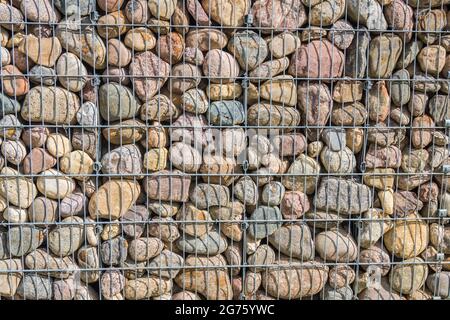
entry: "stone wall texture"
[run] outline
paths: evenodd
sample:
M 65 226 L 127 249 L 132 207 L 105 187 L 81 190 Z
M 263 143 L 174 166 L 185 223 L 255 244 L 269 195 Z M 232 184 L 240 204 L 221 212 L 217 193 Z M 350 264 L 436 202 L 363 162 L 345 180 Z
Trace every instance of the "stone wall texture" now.
M 0 0 L 0 154 L 0 299 L 121 300 L 148 299 L 181 300 L 220 299 L 421 300 L 450 298 L 450 158 L 448 128 L 450 124 L 450 0 Z

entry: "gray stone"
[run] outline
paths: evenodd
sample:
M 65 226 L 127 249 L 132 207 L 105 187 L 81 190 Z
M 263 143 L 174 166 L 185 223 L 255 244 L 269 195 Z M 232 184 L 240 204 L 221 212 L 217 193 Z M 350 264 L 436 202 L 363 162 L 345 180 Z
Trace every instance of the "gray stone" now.
M 137 178 L 136 175 L 142 174 L 142 156 L 140 151 L 138 147 L 133 144 L 128 145 L 124 145 L 113 150 L 105 154 L 102 158 L 101 162 L 102 168 L 102 172 L 106 174 L 118 174 L 125 176 L 130 175 L 129 178 Z
M 80 108 L 76 113 L 76 117 L 78 124 L 82 125 L 85 130 L 94 131 L 96 130 L 95 125 L 96 127 L 99 123 L 97 106 L 92 102 L 88 101 L 88 102 L 83 103 Z
M 103 119 L 110 122 L 118 120 L 124 120 L 136 117 L 139 109 L 139 104 L 131 90 L 117 83 L 112 82 L 101 86 L 99 90 L 99 103 L 100 113 Z
M 268 54 L 268 48 L 266 42 L 256 32 L 248 30 L 243 30 L 245 31 L 236 32 L 230 40 L 228 44 L 228 49 L 235 57 L 243 70 L 253 70 L 264 61 Z
M 313 259 L 315 253 L 314 240 L 313 242 L 311 231 L 308 225 L 303 223 L 297 223 L 295 224 L 287 224 L 278 229 L 269 237 L 269 241 L 275 249 L 287 256 L 297 258 L 303 261 L 309 261 Z
M 55 0 L 55 5 L 63 14 L 67 16 L 76 15 L 85 16 L 89 14 L 95 10 L 96 4 L 96 0 Z
M 328 129 L 324 129 L 322 133 L 322 139 L 327 146 L 333 151 L 338 151 L 343 150 L 346 145 L 346 133 L 345 129 L 341 128 L 330 128 Z
M 326 284 L 321 293 L 321 300 L 352 300 L 353 298 L 353 291 L 349 286 L 345 286 L 340 288 L 336 288 L 331 286 L 328 284 Z
M 193 253 L 203 255 L 216 255 L 221 253 L 225 251 L 227 247 L 227 241 L 225 237 L 220 233 L 216 231 L 209 231 L 209 232 L 200 237 L 195 237 L 186 235 L 178 240 L 176 244 L 179 249 L 186 253 Z
M 411 97 L 410 83 L 409 82 L 410 76 L 408 70 L 402 69 L 395 72 L 391 77 L 391 79 L 399 81 L 392 81 L 390 86 L 388 86 L 393 104 L 400 107 L 408 103 Z M 405 79 L 407 81 L 401 81 Z
M 375 0 L 348 0 L 346 4 L 347 4 L 348 15 L 355 21 L 358 21 L 358 23 L 366 26 L 370 31 L 379 30 L 387 30 L 388 25 L 383 13 L 381 5 Z
M 184 261 L 183 257 L 169 250 L 163 250 L 160 254 L 153 259 L 148 265 L 150 274 L 172 279 L 178 274 L 180 270 L 183 265 Z
M 228 100 L 224 100 L 222 101 L 216 101 L 212 102 L 207 112 L 208 119 L 210 123 L 214 125 L 227 126 L 237 125 L 243 123 L 245 119 L 245 114 L 243 106 L 241 102 Z
M 444 299 L 448 298 L 450 295 L 450 272 L 448 271 L 441 271 L 441 272 L 430 274 L 427 279 L 426 282 L 428 288 L 435 296 L 439 296 Z
M 257 240 L 262 239 L 274 233 L 277 229 L 281 227 L 281 223 L 282 217 L 281 213 L 278 207 L 274 207 L 260 206 L 254 210 L 249 219 L 249 233 L 253 238 Z M 270 220 L 270 222 L 266 222 L 266 220 Z M 258 220 L 254 222 L 254 220 Z
M 244 176 L 238 180 L 235 184 L 234 189 L 234 194 L 236 198 L 246 205 L 256 205 L 259 197 L 258 194 L 258 188 L 252 178 L 248 176 Z
M 128 247 L 127 240 L 122 237 L 117 237 L 110 240 L 104 241 L 101 246 L 101 258 L 103 263 L 107 265 L 119 265 L 125 261 L 127 257 Z
M 440 95 L 438 94 L 434 96 L 429 100 L 429 113 L 433 118 L 433 119 L 436 123 L 437 124 L 444 124 L 445 120 L 450 118 L 449 98 L 448 95 Z
M 44 239 L 44 235 L 42 231 L 34 227 L 28 226 L 13 226 L 8 231 L 8 240 L 7 244 L 9 253 L 14 256 L 23 256 L 39 247 L 42 243 Z
M 264 186 L 261 193 L 261 200 L 263 205 L 270 206 L 279 206 L 284 195 L 285 191 L 285 187 L 280 182 L 276 181 L 271 181 Z
M 363 27 L 359 27 L 363 30 L 357 32 L 350 46 L 346 51 L 345 66 L 345 75 L 349 77 L 356 78 L 362 78 L 366 75 L 367 57 L 367 51 L 369 47 L 370 39 L 370 35 L 368 31 Z
M 0 102 L 1 106 L 0 110 L 0 114 L 3 118 L 4 115 L 11 114 L 16 114 L 20 112 L 21 107 L 20 103 L 16 100 L 12 99 L 5 95 L 0 93 Z
M 17 294 L 25 299 L 32 300 L 52 300 L 52 281 L 50 277 L 37 275 L 32 273 L 26 273 L 23 278 L 22 281 L 17 289 Z
M 372 203 L 372 195 L 369 187 L 365 185 L 348 180 L 333 178 L 324 178 L 322 181 L 314 198 L 314 204 L 318 209 L 331 210 L 340 213 L 349 214 L 358 214 L 368 210 Z
M 229 189 L 222 185 L 211 184 L 203 183 L 199 183 L 190 191 L 189 196 L 191 201 L 197 208 L 202 209 L 206 209 L 212 206 L 227 206 L 229 202 Z
M 51 68 L 40 65 L 35 65 L 34 67 L 30 69 L 29 73 L 29 77 L 30 81 L 36 84 L 41 85 L 53 86 L 56 82 L 56 73 L 54 68 Z

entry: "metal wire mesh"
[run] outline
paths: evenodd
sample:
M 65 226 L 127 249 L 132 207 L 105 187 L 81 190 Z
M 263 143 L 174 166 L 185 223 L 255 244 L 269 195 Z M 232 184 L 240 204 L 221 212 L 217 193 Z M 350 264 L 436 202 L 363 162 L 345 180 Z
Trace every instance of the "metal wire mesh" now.
M 1 83 L 0 158 L 0 299 L 110 300 L 159 299 L 323 299 L 327 300 L 374 299 L 447 299 L 450 294 L 449 162 L 449 97 L 450 45 L 448 0 L 16 0 L 0 0 Z

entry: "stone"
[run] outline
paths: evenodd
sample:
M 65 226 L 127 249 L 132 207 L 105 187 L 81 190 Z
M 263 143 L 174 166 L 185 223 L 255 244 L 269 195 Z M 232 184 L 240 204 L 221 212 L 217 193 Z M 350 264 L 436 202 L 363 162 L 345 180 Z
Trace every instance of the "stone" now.
M 184 49 L 183 56 L 183 60 L 188 63 L 196 65 L 202 65 L 204 61 L 204 56 L 202 52 L 199 48 L 185 47 Z
M 402 264 L 394 266 L 391 272 L 390 281 L 392 288 L 401 294 L 411 294 L 424 286 L 428 275 L 428 267 L 422 259 L 418 257 L 409 259 L 402 261 Z
M 104 241 L 101 245 L 100 251 L 101 259 L 104 264 L 111 265 L 117 265 L 121 264 L 126 260 L 127 256 L 128 243 L 127 240 L 119 236 L 112 239 Z
M 353 153 L 349 148 L 345 147 L 339 151 L 333 151 L 326 146 L 322 150 L 320 157 L 321 161 L 327 172 L 332 173 L 352 173 L 356 166 L 356 159 Z
M 162 2 L 154 0 L 149 0 L 148 5 L 149 9 L 152 15 L 158 19 L 163 20 L 170 20 L 170 19 L 174 12 L 175 11 L 176 3 L 174 0 L 167 0 Z
M 55 37 L 43 38 L 45 37 L 37 37 L 33 35 L 27 35 L 20 43 L 18 49 L 20 53 L 24 54 L 35 63 L 41 65 L 48 67 L 52 67 L 55 65 L 56 61 L 62 52 L 62 45 L 59 40 Z
M 389 35 L 385 34 L 374 38 L 370 41 L 369 52 L 368 75 L 374 78 L 387 78 L 391 76 L 397 62 L 400 56 L 402 48 L 402 41 L 399 36 L 393 35 Z
M 172 283 L 170 279 L 161 278 L 161 277 L 152 275 L 154 276 L 149 276 L 130 280 L 126 280 L 124 291 L 124 295 L 125 299 L 130 300 L 140 300 L 147 299 L 147 300 L 151 297 L 155 297 L 171 292 L 172 288 Z
M 126 67 L 130 63 L 132 56 L 131 51 L 127 48 L 123 42 L 117 39 L 110 39 L 107 43 L 107 60 L 109 65 L 117 67 Z
M 205 60 L 203 66 L 203 72 L 206 77 L 209 77 L 209 80 L 214 83 L 227 83 L 232 82 L 236 79 L 239 74 L 239 65 L 237 60 L 230 54 L 226 52 L 219 49 L 211 49 L 205 56 Z
M 260 85 L 260 95 L 262 99 L 268 100 L 274 103 L 279 103 L 288 106 L 295 106 L 297 103 L 297 92 L 294 80 L 294 78 L 288 75 L 279 75 L 281 76 L 276 76 Z
M 346 80 L 341 80 L 337 81 L 334 87 L 333 94 L 333 100 L 340 103 L 346 103 L 358 101 L 362 100 L 363 86 L 362 82 L 358 81 L 349 80 L 345 79 Z
M 327 36 L 328 40 L 341 50 L 347 49 L 351 44 L 354 38 L 355 32 L 352 25 L 348 22 L 344 20 L 339 20 L 334 22 Z
M 112 83 L 103 84 L 99 90 L 99 111 L 103 119 L 110 122 L 118 120 L 124 120 L 132 118 L 137 115 L 139 108 L 139 104 L 131 90 L 117 83 L 112 82 Z
M 175 278 L 180 271 L 182 266 L 183 266 L 184 260 L 181 256 L 171 251 L 165 249 L 150 262 L 148 266 L 152 269 L 149 273 L 153 275 L 171 279 Z
M 388 26 L 387 22 L 383 14 L 383 10 L 380 4 L 375 0 L 365 0 L 361 2 L 356 0 L 350 0 L 347 4 L 348 15 L 353 21 L 357 21 L 361 24 L 367 27 L 367 29 L 371 31 L 380 30 L 386 30 Z
M 436 125 L 430 116 L 426 115 L 421 116 L 417 117 L 413 120 L 412 125 L 414 128 L 412 129 L 411 138 L 412 143 L 415 148 L 424 148 L 432 142 L 432 129 L 426 129 L 428 128 L 432 128 Z
M 11 168 L 6 167 L 0 170 L 1 177 L 0 178 L 0 196 L 4 197 L 7 201 L 9 203 L 20 208 L 28 208 L 32 203 L 38 192 L 36 187 L 32 180 L 23 176 L 19 176 L 19 172 Z
M 250 81 L 254 82 L 258 82 L 263 79 L 273 78 L 286 70 L 289 66 L 289 60 L 287 57 L 283 57 L 283 58 L 271 60 L 262 63 L 254 69 L 249 72 Z
M 141 190 L 140 186 L 137 182 L 130 180 L 110 180 L 105 183 L 94 193 L 89 202 L 89 213 L 92 219 L 96 219 L 98 218 L 116 220 L 126 213 L 136 201 Z
M 198 183 L 189 193 L 189 198 L 196 207 L 200 209 L 206 209 L 213 206 L 227 206 L 229 202 L 230 197 L 229 190 L 227 187 L 220 185 L 202 183 Z
M 141 53 L 136 54 L 129 66 L 129 72 L 132 77 L 132 82 L 134 86 L 136 93 L 140 99 L 145 100 L 153 97 L 165 83 L 170 71 L 170 65 L 161 59 L 156 55 L 149 51 L 146 51 Z
M 423 47 L 423 43 L 419 41 L 412 41 L 410 42 L 405 44 L 402 53 L 401 59 L 398 60 L 396 65 L 396 69 L 400 69 L 407 68 L 415 59 L 417 55 L 422 48 Z
M 171 100 L 166 96 L 162 94 L 156 94 L 153 98 L 148 100 L 141 106 L 140 113 L 140 118 L 144 121 L 153 121 L 151 120 L 165 121 L 177 118 L 180 114 L 179 108 L 175 106 Z
M 310 8 L 309 17 L 309 23 L 312 25 L 321 27 L 326 26 L 332 25 L 340 19 L 344 15 L 345 7 L 345 1 L 339 0 L 326 0 L 318 3 L 314 5 Z
M 393 169 L 399 168 L 401 164 L 402 154 L 400 150 L 396 146 L 391 146 L 383 148 L 377 148 L 373 145 L 370 145 L 366 155 L 366 167 L 370 169 L 377 168 L 395 168 Z
M 344 57 L 343 53 L 327 40 L 314 40 L 309 43 L 298 48 L 293 55 L 291 59 L 291 63 L 288 72 L 292 75 L 297 77 L 320 78 L 325 78 L 326 81 L 330 81 L 326 78 L 331 78 L 339 77 L 342 75 L 344 62 Z
M 413 18 L 413 9 L 406 3 L 401 0 L 393 0 L 383 8 L 384 14 L 389 27 L 393 30 L 400 30 L 403 32 L 396 32 L 402 38 L 404 42 L 409 42 L 412 37 L 412 33 L 414 25 Z
M 392 80 L 399 80 L 397 81 L 392 81 L 389 90 L 390 96 L 394 105 L 401 107 L 409 102 L 411 97 L 410 86 L 409 81 L 410 77 L 409 73 L 406 69 L 402 69 L 395 72 L 391 77 Z
M 355 36 L 350 46 L 347 48 L 345 60 L 345 76 L 353 78 L 362 78 L 366 75 L 367 63 L 367 51 L 369 47 L 370 41 L 370 35 L 367 29 L 363 27 L 360 27 L 361 30 L 356 32 Z M 374 2 L 375 7 L 378 5 L 375 0 L 369 0 L 370 2 Z
M 58 76 L 59 81 L 63 87 L 73 92 L 78 92 L 82 90 L 87 81 L 87 70 L 81 61 L 75 54 L 68 52 L 70 53 L 63 53 L 58 59 L 56 65 L 56 72 Z
M 37 197 L 27 211 L 29 221 L 37 224 L 42 223 L 48 224 L 56 221 L 58 204 L 55 200 L 50 199 L 43 197 Z
M 24 159 L 26 155 L 26 148 L 23 142 L 19 141 L 9 140 L 5 140 L 1 145 L 1 153 L 3 156 L 4 160 L 5 160 L 14 165 L 20 165 Z
M 190 254 L 188 253 L 203 255 L 213 256 L 224 252 L 228 246 L 226 238 L 220 233 L 214 230 L 212 230 L 200 237 L 195 237 L 187 235 L 179 238 L 176 242 L 177 248 L 185 253 Z
M 439 124 L 443 124 L 447 118 L 448 120 L 450 115 L 449 100 L 447 96 L 448 95 L 440 95 L 438 94 L 433 96 L 430 100 L 428 105 L 429 113 L 435 122 L 435 123 Z M 428 98 L 425 94 L 424 102 L 422 102 L 425 106 L 428 99 Z
M 72 16 L 72 15 L 76 16 L 80 15 L 81 16 L 85 16 L 92 12 L 95 9 L 96 1 L 92 0 L 83 0 L 79 1 L 69 0 L 56 0 L 55 2 L 55 6 L 57 7 L 59 11 L 66 16 Z
M 21 115 L 23 119 L 33 122 L 47 122 L 47 123 L 60 125 L 67 124 L 76 124 L 76 113 L 80 106 L 80 102 L 78 96 L 71 92 L 59 87 L 52 87 L 38 86 L 32 88 L 25 97 L 21 111 Z M 54 107 L 58 105 L 58 109 Z
M 88 154 L 80 150 L 76 150 L 66 154 L 59 159 L 60 166 L 60 170 L 65 174 L 72 175 L 74 179 L 81 180 L 85 180 L 89 178 L 89 175 L 93 173 L 93 167 L 94 161 L 90 158 Z
M 274 233 L 281 225 L 281 220 L 282 218 L 281 213 L 278 207 L 260 206 L 254 210 L 249 219 L 249 235 L 255 239 L 262 239 Z M 273 222 L 262 222 L 265 220 L 270 220 Z M 256 220 L 255 223 L 251 221 Z M 273 221 L 277 219 L 279 221 Z
M 157 238 L 139 238 L 133 240 L 129 243 L 128 252 L 129 255 L 132 260 L 138 262 L 147 261 L 156 256 L 160 254 L 163 248 L 163 242 Z
M 15 99 L 12 99 L 3 94 L 0 94 L 0 103 L 1 107 L 0 111 L 3 116 L 11 114 L 12 115 L 20 112 L 21 106 Z
M 192 30 L 187 33 L 186 38 L 186 47 L 191 47 L 200 49 L 202 51 L 207 51 L 217 49 L 221 49 L 225 48 L 228 42 L 228 38 L 226 34 L 217 29 L 197 28 Z
M 345 262 L 352 261 L 356 260 L 358 252 L 357 245 L 355 241 L 352 236 L 341 231 L 335 230 L 320 232 L 315 238 L 315 246 L 316 250 L 323 259 L 330 261 Z
M 183 54 L 185 45 L 183 36 L 180 34 L 175 32 L 171 32 L 158 38 L 156 44 L 156 51 L 161 59 L 170 64 L 175 64 L 181 61 Z
M 261 201 L 263 205 L 270 206 L 279 206 L 283 197 L 285 192 L 285 188 L 280 182 L 272 181 L 271 181 L 264 186 L 261 192 Z
M 56 200 L 61 200 L 74 191 L 76 185 L 74 180 L 61 172 L 54 169 L 49 169 L 40 173 L 36 181 L 36 186 L 39 191 L 47 197 Z
M 384 81 L 379 81 L 374 84 L 370 89 L 368 93 L 368 111 L 369 119 L 375 122 L 384 122 L 389 115 L 390 105 L 390 97 L 386 85 Z
M 428 288 L 433 294 L 445 299 L 449 297 L 450 283 L 450 272 L 446 271 L 441 271 L 441 272 L 430 274 L 427 278 L 426 283 Z
M 31 82 L 39 85 L 41 83 L 48 86 L 52 86 L 55 85 L 56 73 L 56 71 L 52 68 L 45 67 L 40 65 L 34 65 L 29 71 L 29 79 Z
M 72 254 L 78 250 L 82 245 L 84 241 L 84 233 L 83 220 L 79 217 L 73 216 L 75 217 L 69 217 L 62 220 L 64 224 L 59 226 L 51 231 L 48 235 L 48 239 L 47 239 L 49 248 L 54 255 L 61 257 L 68 256 Z
M 228 43 L 227 47 L 230 52 L 237 60 L 239 64 L 243 70 L 253 70 L 264 61 L 267 56 L 269 51 L 266 43 L 258 34 L 253 31 L 242 31 L 234 34 Z
M 238 101 L 226 101 L 215 101 L 211 103 L 208 109 L 207 114 L 208 120 L 211 124 L 221 126 L 227 126 L 238 125 L 243 123 L 245 119 L 244 106 Z
M 213 220 L 207 210 L 200 210 L 190 203 L 185 203 L 178 212 L 176 216 L 176 220 L 179 221 L 178 227 L 183 234 L 187 234 L 191 236 L 200 237 L 209 232 L 214 224 L 212 224 Z M 184 222 L 188 220 L 190 222 Z
M 71 257 L 59 257 L 48 253 L 42 249 L 37 249 L 29 254 L 25 258 L 25 264 L 29 269 L 34 270 L 49 270 L 44 272 L 38 272 L 38 274 L 45 276 L 49 274 L 52 277 L 61 279 L 65 279 L 70 277 L 76 267 L 74 262 Z
M 380 246 L 374 245 L 360 251 L 359 257 L 361 264 L 361 268 L 366 271 L 370 269 L 375 271 L 379 270 L 380 274 L 383 276 L 387 275 L 390 270 L 390 257 L 388 253 L 385 249 Z
M 144 189 L 149 199 L 164 201 L 186 202 L 189 198 L 190 177 L 177 170 L 171 172 L 166 170 L 162 170 L 157 172 L 156 172 L 150 176 L 144 178 Z
M 355 278 L 356 277 L 355 272 L 350 266 L 342 265 L 337 265 L 330 269 L 328 277 L 328 282 L 331 287 L 339 288 L 343 288 L 350 285 L 354 282 Z
M 293 257 L 305 261 L 309 261 L 313 259 L 315 252 L 314 239 L 313 241 L 311 231 L 307 224 L 301 223 L 297 223 L 295 224 L 291 224 L 285 225 L 276 230 L 273 234 L 269 236 L 269 241 L 275 248 L 288 257 Z
M 376 168 L 370 169 L 365 171 L 363 178 L 364 184 L 370 187 L 373 187 L 380 190 L 384 190 L 388 188 L 393 188 L 394 182 L 394 178 L 395 170 L 391 168 Z
M 98 109 L 96 105 L 92 102 L 88 101 L 83 103 L 76 113 L 76 117 L 78 124 L 82 125 L 85 130 L 93 131 L 93 132 L 97 129 L 94 127 L 98 126 L 99 122 L 98 113 Z
M 384 234 L 384 244 L 387 250 L 399 258 L 408 259 L 418 256 L 421 252 L 425 250 L 429 240 L 428 226 L 424 221 L 414 215 L 407 215 L 404 220 L 395 222 L 393 228 L 388 231 Z
M 128 22 L 124 13 L 121 9 L 120 11 L 117 11 L 109 13 L 100 17 L 97 22 L 97 31 L 99 35 L 103 38 L 108 39 L 117 37 L 127 32 L 129 28 L 126 22 Z
M 349 215 L 354 214 L 358 214 L 368 210 L 372 202 L 372 195 L 369 187 L 365 185 L 354 182 L 336 178 L 330 178 L 322 179 L 321 183 L 314 198 L 314 204 L 318 209 L 329 210 L 340 213 L 344 213 Z
M 23 209 L 11 207 L 9 207 L 4 210 L 2 215 L 4 220 L 11 223 L 22 223 L 27 222 L 27 211 Z M 3 237 L 3 232 L 2 235 Z
M 30 86 L 28 80 L 16 66 L 12 65 L 5 65 L 1 70 L 3 75 L 2 84 L 3 92 L 7 95 L 12 97 L 16 97 L 25 95 L 29 90 Z
M 307 16 L 305 7 L 300 0 L 287 1 L 275 0 L 260 0 L 254 2 L 251 11 L 254 17 L 253 25 L 256 27 L 262 27 L 261 32 L 266 33 L 270 33 L 273 29 L 273 32 L 290 31 L 294 31 L 296 30 L 307 22 Z
M 88 200 L 87 198 L 81 190 L 76 190 L 60 201 L 59 206 L 58 206 L 61 217 L 65 218 L 70 216 L 81 215 L 84 213 L 84 208 L 87 206 Z
M 141 140 L 144 136 L 146 132 L 145 124 L 138 120 L 133 119 L 129 119 L 124 121 L 114 123 L 110 126 L 102 130 L 102 133 L 106 140 L 113 144 L 119 145 L 122 144 L 130 144 L 135 143 Z M 78 140 L 82 141 L 86 141 L 85 137 L 87 137 L 86 132 L 79 138 L 84 138 Z M 88 144 L 91 145 L 95 145 L 95 141 L 93 141 Z M 90 137 L 86 140 L 90 142 Z M 80 147 L 83 145 L 80 143 Z
M 245 15 L 249 13 L 250 9 L 250 2 L 241 0 L 237 1 L 225 0 L 211 0 L 213 1 L 202 0 L 201 3 L 203 8 L 205 12 L 207 12 L 211 19 L 219 24 L 219 25 L 227 27 L 239 27 L 243 25 L 244 21 Z
M 316 185 L 318 181 L 317 175 L 320 171 L 320 166 L 314 159 L 303 154 L 299 155 L 293 163 L 292 163 L 287 172 L 288 176 L 282 177 L 282 182 L 286 189 L 290 190 L 303 192 L 307 194 L 312 194 L 315 190 Z M 296 174 L 294 175 L 301 174 L 298 176 L 289 176 L 289 174 Z
M 103 69 L 106 65 L 106 54 L 107 52 L 105 44 L 94 28 L 90 24 L 89 17 L 69 16 L 59 24 L 56 29 L 56 35 L 61 43 L 62 47 L 75 54 L 85 62 L 91 66 L 98 69 Z M 82 3 L 90 2 L 94 0 L 83 0 Z M 65 2 L 74 0 L 64 0 Z
M 44 239 L 44 235 L 43 231 L 39 229 L 32 226 L 13 226 L 9 228 L 7 236 L 7 242 L 8 252 L 13 256 L 17 257 L 21 257 L 33 251 L 37 248 L 43 243 Z
M 32 273 L 26 273 L 17 289 L 17 294 L 24 299 L 33 300 L 51 300 L 53 295 L 52 286 L 52 282 L 51 278 L 44 276 L 37 275 Z
M 138 52 L 150 50 L 156 47 L 156 38 L 151 30 L 144 27 L 134 28 L 129 30 L 126 35 L 124 39 L 124 44 L 129 48 Z M 131 0 L 128 4 L 132 3 Z M 146 2 L 145 3 L 146 6 Z
M 0 6 L 0 25 L 4 28 L 12 31 L 17 32 L 24 29 L 24 17 L 21 12 L 20 10 L 13 6 L 6 3 L 1 3 Z
M 265 266 L 263 265 L 272 265 L 274 262 L 276 258 L 276 254 L 275 253 L 271 247 L 267 245 L 260 245 L 253 254 L 248 257 L 247 264 L 249 269 L 253 272 L 260 272 L 266 270 L 268 269 L 263 267 Z
M 338 288 L 326 284 L 321 293 L 321 299 L 324 300 L 352 300 L 353 298 L 353 290 L 348 286 L 346 286 Z
M 417 15 L 417 23 L 418 31 L 423 31 L 417 36 L 426 44 L 431 44 L 437 40 L 437 34 L 433 32 L 439 32 L 443 30 L 446 24 L 446 14 L 444 10 L 438 9 L 432 9 L 430 8 L 419 11 Z
M 363 104 L 359 102 L 355 102 L 353 103 L 347 104 L 342 107 L 334 109 L 331 114 L 331 120 L 334 125 L 339 126 L 356 126 L 363 125 L 366 120 L 368 116 L 368 112 Z
M 83 151 L 93 160 L 97 158 L 98 138 L 98 131 L 89 131 L 84 128 L 77 128 L 73 130 L 72 137 L 72 145 L 73 149 Z M 125 143 L 127 139 L 126 135 L 123 140 Z
M 219 255 L 208 257 L 199 257 L 191 255 L 185 259 L 185 266 L 196 266 L 196 269 L 190 268 L 183 269 L 174 279 L 176 284 L 180 287 L 200 294 L 209 300 L 231 300 L 233 295 L 230 278 L 224 266 L 226 264 L 223 256 Z
M 101 160 L 101 169 L 103 173 L 108 174 L 118 175 L 122 176 L 126 178 L 141 178 L 139 176 L 142 172 L 142 156 L 139 148 L 135 145 L 124 145 L 120 147 L 114 149 L 109 152 L 104 154 Z
M 247 111 L 247 118 L 248 124 L 262 127 L 267 126 L 277 126 L 286 127 L 286 131 L 290 129 L 287 127 L 292 127 L 298 125 L 300 121 L 300 113 L 295 108 L 291 107 L 284 107 L 280 105 L 276 104 L 264 103 L 258 103 L 251 106 Z
M 153 172 L 162 170 L 166 168 L 167 161 L 168 157 L 168 150 L 164 148 L 152 148 L 154 149 L 150 149 L 146 154 L 145 152 L 143 162 L 143 167 L 147 170 Z
M 133 24 L 143 24 L 147 23 L 150 13 L 147 1 L 143 0 L 131 0 L 133 1 L 128 1 L 124 9 L 127 19 Z
M 268 272 L 262 272 L 262 286 L 269 295 L 278 299 L 297 299 L 314 295 L 320 292 L 326 283 L 328 276 L 328 267 L 316 261 L 300 262 L 300 260 L 285 257 L 276 262 L 277 266 L 278 267 L 270 268 Z
M 189 89 L 188 91 L 184 92 L 181 98 L 182 100 L 182 105 L 183 109 L 189 112 L 196 114 L 201 114 L 205 113 L 208 109 L 209 105 L 208 99 L 204 91 L 199 89 Z
M 423 48 L 419 53 L 417 57 L 420 67 L 423 72 L 436 76 L 438 76 L 444 67 L 445 63 L 446 52 L 445 48 L 439 45 L 431 45 Z
M 171 71 L 173 78 L 169 78 L 169 86 L 170 90 L 176 94 L 182 94 L 186 91 L 190 89 L 194 88 L 198 86 L 201 80 L 202 70 L 197 66 L 192 64 L 186 63 L 180 63 L 173 66 L 172 71 Z

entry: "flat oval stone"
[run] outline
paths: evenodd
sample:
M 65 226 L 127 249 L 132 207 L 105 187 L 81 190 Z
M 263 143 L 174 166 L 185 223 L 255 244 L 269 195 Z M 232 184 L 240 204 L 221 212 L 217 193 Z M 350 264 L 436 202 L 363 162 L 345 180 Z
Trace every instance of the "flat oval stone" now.
M 61 172 L 54 169 L 50 169 L 43 172 L 37 177 L 36 184 L 38 190 L 43 194 L 48 197 L 55 200 L 59 200 L 64 198 L 68 195 L 74 191 L 76 185 L 74 180 Z
M 239 65 L 237 61 L 234 56 L 224 51 L 217 49 L 211 49 L 205 56 L 205 60 L 203 66 L 203 72 L 206 77 L 209 77 L 211 82 L 218 83 L 225 83 L 232 82 L 238 77 L 239 73 Z
M 227 206 L 229 202 L 230 197 L 229 190 L 227 187 L 220 185 L 202 183 L 198 183 L 189 193 L 189 197 L 191 201 L 197 208 L 202 209 L 206 209 L 213 206 Z
M 82 90 L 87 81 L 87 70 L 80 59 L 74 54 L 69 52 L 70 53 L 63 53 L 58 59 L 56 66 L 56 72 L 58 76 L 58 79 L 62 86 L 69 90 L 73 92 L 78 92 Z
M 346 234 L 340 231 L 334 230 L 332 231 L 325 231 L 318 234 L 315 238 L 315 247 L 320 256 L 324 259 L 329 261 L 344 262 L 352 261 L 356 260 L 358 252 L 357 245 L 354 239 L 350 234 Z
M 24 299 L 35 300 L 51 300 L 53 295 L 52 286 L 52 280 L 50 277 L 37 275 L 32 273 L 26 273 L 22 279 L 22 281 L 17 289 L 17 294 Z
M 161 240 L 157 238 L 139 238 L 131 241 L 128 248 L 129 255 L 132 260 L 138 262 L 149 260 L 154 257 L 160 254 L 164 246 Z
M 119 218 L 129 210 L 136 201 L 140 193 L 141 189 L 139 183 L 131 180 L 110 180 L 103 184 L 92 196 L 89 202 L 89 213 L 92 219 L 100 218 L 105 219 L 115 220 Z
M 211 255 L 211 256 L 219 254 L 225 251 L 228 245 L 225 237 L 220 233 L 216 231 L 209 231 L 209 232 L 200 237 L 195 237 L 187 235 L 179 239 L 176 244 L 179 250 L 186 253 L 194 253 L 204 255 Z
M 0 195 L 6 199 L 8 203 L 9 203 L 20 208 L 28 208 L 31 204 L 37 195 L 37 189 L 35 185 L 31 179 L 24 177 L 19 175 L 19 172 L 11 168 L 6 167 L 0 170 L 0 190 Z
M 273 32 L 290 31 L 294 31 L 303 25 L 307 20 L 307 16 L 305 8 L 300 0 L 295 0 L 287 2 L 279 0 L 260 0 L 254 2 L 251 11 L 254 17 L 253 25 L 256 27 L 263 27 L 260 32 L 269 33 L 273 30 Z
M 50 87 L 38 86 L 33 88 L 26 94 L 21 112 L 21 116 L 26 120 L 33 122 L 48 122 L 48 123 L 61 125 L 66 124 L 76 124 L 76 113 L 80 106 L 80 102 L 78 96 L 71 92 L 59 87 Z M 58 106 L 57 110 L 53 107 L 56 105 Z

